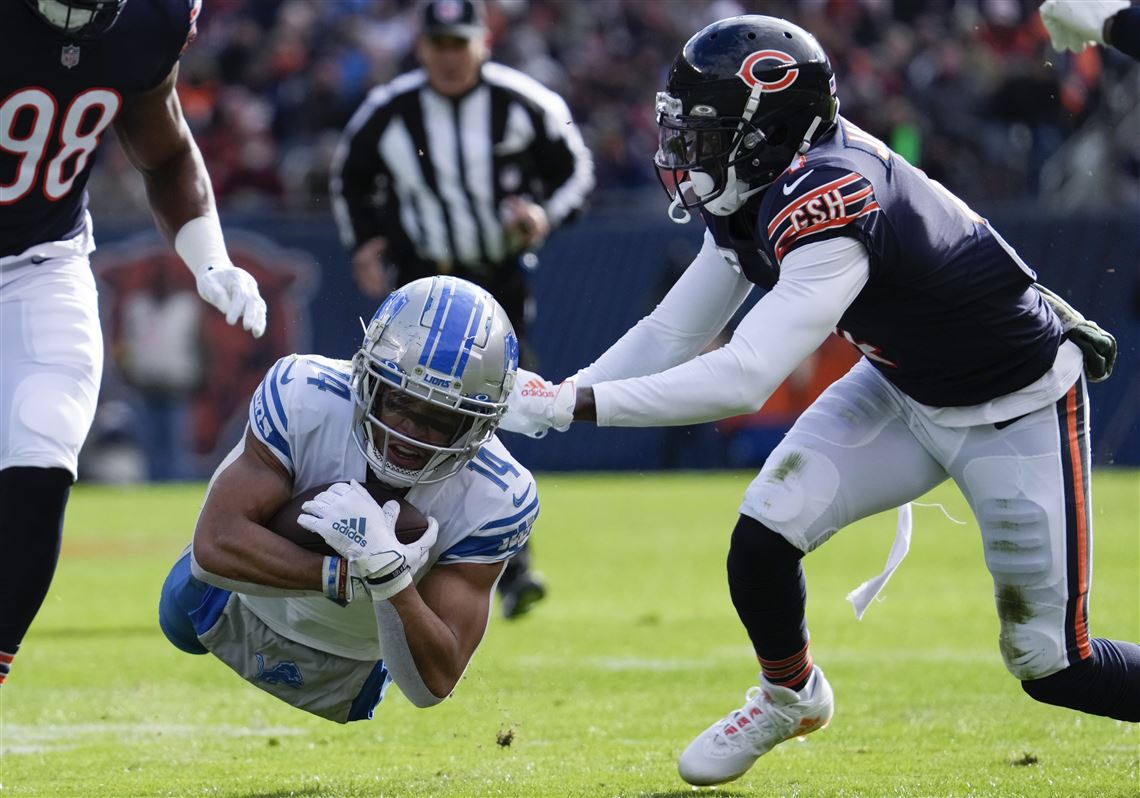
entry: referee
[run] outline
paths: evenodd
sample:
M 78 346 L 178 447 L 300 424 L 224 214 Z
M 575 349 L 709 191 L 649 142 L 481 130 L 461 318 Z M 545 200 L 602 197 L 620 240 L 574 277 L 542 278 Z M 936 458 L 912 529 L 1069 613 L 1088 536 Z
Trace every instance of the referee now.
M 415 48 L 421 67 L 372 90 L 342 135 L 332 169 L 331 195 L 342 242 L 351 253 L 354 278 L 363 294 L 377 299 L 410 280 L 438 274 L 454 274 L 483 286 L 501 303 L 515 328 L 526 361 L 525 333 L 533 310 L 526 273 L 538 264 L 533 252 L 553 229 L 579 212 L 594 184 L 593 162 L 563 98 L 519 71 L 488 61 L 490 37 L 481 0 L 433 0 L 423 5 L 423 27 Z M 508 619 L 525 613 L 546 591 L 529 568 L 529 551 L 524 550 L 510 561 L 499 583 L 502 612 Z
M 490 46 L 481 3 L 471 0 L 435 0 L 424 5 L 422 33 L 415 49 L 422 67 L 373 90 L 345 129 L 332 170 L 331 194 L 342 240 L 352 254 L 353 273 L 362 292 L 379 300 L 393 287 L 423 276 L 454 274 L 480 284 L 492 293 L 508 313 L 520 339 L 525 336 L 527 292 L 523 259 L 557 226 L 581 208 L 594 183 L 592 160 L 562 98 L 523 73 L 487 60 Z

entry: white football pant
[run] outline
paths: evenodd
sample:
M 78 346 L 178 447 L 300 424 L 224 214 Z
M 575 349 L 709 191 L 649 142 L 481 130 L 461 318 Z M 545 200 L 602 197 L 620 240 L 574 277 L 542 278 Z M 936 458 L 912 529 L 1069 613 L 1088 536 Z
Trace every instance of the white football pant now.
M 934 423 L 912 400 L 893 386 L 864 360 L 815 400 L 771 455 L 747 490 L 740 511 L 777 532 L 804 552 L 812 551 L 849 523 L 915 499 L 951 477 L 965 496 L 980 527 L 986 564 L 993 580 L 1000 626 L 999 645 L 1007 669 L 1020 680 L 1043 678 L 1091 655 L 1087 618 L 1092 545 L 1087 397 L 1083 375 L 1061 398 L 1022 417 L 998 424 L 950 427 Z
M 17 255 L 0 258 L 0 469 L 21 466 L 65 468 L 76 476 L 78 455 L 94 418 L 103 364 L 103 346 L 98 315 L 98 297 L 88 258 L 93 248 L 89 218 L 86 232 L 70 240 L 37 245 Z

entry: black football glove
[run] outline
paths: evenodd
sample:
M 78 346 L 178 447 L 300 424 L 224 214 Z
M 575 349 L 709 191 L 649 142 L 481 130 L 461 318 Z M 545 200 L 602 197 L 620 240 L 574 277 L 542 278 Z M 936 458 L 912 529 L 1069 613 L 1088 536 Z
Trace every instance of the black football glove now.
M 1089 382 L 1101 382 L 1111 376 L 1117 354 L 1117 343 L 1114 337 L 1091 320 L 1085 320 L 1068 331 L 1065 337 L 1079 346 L 1084 358 L 1084 370 Z
M 1117 343 L 1114 337 L 1093 321 L 1089 320 L 1058 296 L 1040 284 L 1033 284 L 1045 301 L 1049 303 L 1060 319 L 1065 333 L 1065 339 L 1073 341 L 1082 351 L 1085 375 L 1090 382 L 1100 382 L 1105 380 L 1111 375 L 1117 355 Z

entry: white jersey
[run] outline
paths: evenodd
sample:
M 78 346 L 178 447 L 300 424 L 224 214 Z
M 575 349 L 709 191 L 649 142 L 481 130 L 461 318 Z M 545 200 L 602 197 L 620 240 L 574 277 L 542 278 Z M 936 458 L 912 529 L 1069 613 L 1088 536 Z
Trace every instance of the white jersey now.
M 353 400 L 350 388 L 351 363 L 314 355 L 290 355 L 278 361 L 270 370 L 251 400 L 249 420 L 252 432 L 293 475 L 295 495 L 322 484 L 350 479 L 365 482 L 369 468 L 352 435 Z M 490 563 L 502 561 L 516 553 L 527 540 L 539 511 L 536 485 L 530 472 L 518 463 L 496 437 L 491 440 L 467 466 L 451 477 L 436 483 L 415 486 L 405 495 L 409 502 L 439 523 L 438 538 L 423 569 L 416 574 L 417 581 L 433 567 L 456 563 Z M 354 659 L 371 660 L 382 658 L 374 614 L 369 601 L 357 601 L 343 608 L 322 596 L 276 598 L 241 594 L 239 599 L 277 634 L 327 652 Z

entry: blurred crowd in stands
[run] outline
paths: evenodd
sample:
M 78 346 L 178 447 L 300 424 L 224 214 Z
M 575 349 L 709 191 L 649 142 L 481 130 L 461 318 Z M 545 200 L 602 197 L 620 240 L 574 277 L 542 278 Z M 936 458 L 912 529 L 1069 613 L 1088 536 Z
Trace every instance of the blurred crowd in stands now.
M 818 35 L 837 72 L 841 112 L 972 203 L 1035 199 L 1059 208 L 1140 202 L 1140 70 L 1124 56 L 1094 47 L 1077 56 L 1052 51 L 1034 0 L 489 0 L 494 59 L 521 69 L 564 95 L 595 157 L 600 191 L 655 186 L 651 157 L 657 142 L 652 103 L 674 55 L 691 34 L 713 20 L 743 12 L 785 16 Z M 420 16 L 413 0 L 205 0 L 197 39 L 187 51 L 181 66 L 181 99 L 210 169 L 222 209 L 327 211 L 327 168 L 340 131 L 370 88 L 415 65 L 412 49 Z M 143 208 L 137 181 L 117 178 L 128 170 L 113 147 L 94 189 L 102 213 Z

